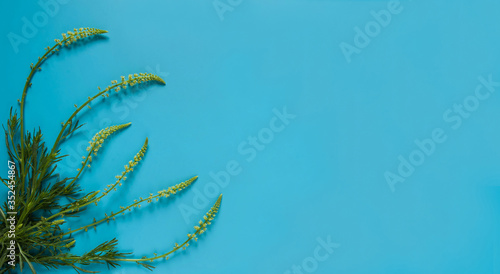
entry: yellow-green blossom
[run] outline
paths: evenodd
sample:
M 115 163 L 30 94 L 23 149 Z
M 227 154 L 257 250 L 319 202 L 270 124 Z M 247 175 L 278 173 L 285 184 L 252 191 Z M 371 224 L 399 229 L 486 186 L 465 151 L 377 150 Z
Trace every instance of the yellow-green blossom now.
M 117 179 L 115 183 L 111 185 L 107 185 L 108 188 L 106 188 L 104 193 L 103 196 L 110 192 L 110 191 L 114 189 L 116 190 L 116 187 L 119 183 L 120 187 L 122 185 L 121 181 L 123 181 L 127 179 L 126 175 L 130 172 L 132 172 L 135 166 L 137 166 L 139 163 L 143 158 L 148 148 L 148 138 L 146 138 L 145 142 L 140 150 L 133 158 L 133 160 L 131 160 L 124 166 L 125 170 L 120 174 L 122 175 L 117 175 L 116 178 Z
M 208 226 L 209 226 L 216 216 L 219 210 L 221 203 L 222 197 L 222 193 L 215 203 L 211 208 L 205 215 L 202 220 L 199 221 L 199 226 L 194 226 L 195 232 L 191 234 L 187 234 L 187 240 L 181 244 L 175 243 L 172 249 L 164 254 L 158 255 L 155 252 L 152 257 L 147 257 L 145 256 L 140 259 L 116 259 L 113 261 L 126 261 L 135 262 L 147 267 L 149 265 L 144 265 L 140 262 L 152 262 L 159 259 L 164 258 L 168 260 L 169 256 L 180 249 L 186 249 L 189 245 L 192 240 L 197 241 L 199 236 L 206 231 Z M 129 208 L 122 208 L 122 212 L 123 211 Z M 141 199 L 142 202 L 146 199 Z
M 131 125 L 131 123 L 127 123 L 127 124 L 116 125 L 100 130 L 98 133 L 97 132 L 89 143 L 90 144 L 87 148 L 87 150 L 95 155 L 97 155 L 97 153 L 102 146 L 103 143 L 105 139 L 115 132 Z M 91 161 L 91 157 L 89 160 Z
M 55 39 L 55 42 L 60 46 L 64 46 L 62 45 L 68 46 L 73 43 L 81 39 L 95 35 L 107 33 L 107 32 L 108 31 L 94 28 L 82 28 L 76 29 L 76 27 L 73 31 L 69 31 L 66 33 L 62 33 L 63 40 L 57 39 Z
M 176 185 L 172 186 L 165 190 L 158 191 L 158 194 L 160 194 L 160 197 L 168 197 L 171 195 L 173 195 L 189 186 L 190 185 L 198 178 L 198 176 L 194 176 L 186 181 L 180 183 Z M 159 197 L 155 198 L 158 200 Z
M 93 160 L 92 155 L 92 154 L 97 155 L 97 153 L 102 146 L 102 143 L 103 145 L 105 139 L 115 132 L 131 125 L 131 123 L 126 123 L 128 124 L 117 125 L 111 126 L 101 130 L 97 133 L 94 136 L 90 142 L 89 140 L 89 145 L 86 150 L 89 152 L 87 156 L 82 156 L 83 159 L 81 168 L 77 169 L 77 171 L 82 172 L 85 167 L 86 166 L 90 168 L 90 164 L 89 163 Z M 78 176 L 78 174 L 75 178 L 75 180 Z

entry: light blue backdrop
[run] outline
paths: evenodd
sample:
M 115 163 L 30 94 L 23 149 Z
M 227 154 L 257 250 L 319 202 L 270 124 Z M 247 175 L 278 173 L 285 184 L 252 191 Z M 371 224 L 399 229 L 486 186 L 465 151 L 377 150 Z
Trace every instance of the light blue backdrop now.
M 498 1 L 250 1 L 243 0 L 197 1 L 59 1 L 10 2 L 2 4 L 0 47 L 2 53 L 0 119 L 5 124 L 10 106 L 16 105 L 31 63 L 63 32 L 76 27 L 97 27 L 110 31 L 105 39 L 96 40 L 51 57 L 35 77 L 27 100 L 27 128 L 40 127 L 51 144 L 64 119 L 89 96 L 119 76 L 137 72 L 153 72 L 165 78 L 167 86 L 154 85 L 134 93 L 128 92 L 96 105 L 80 118 L 88 126 L 63 146 L 63 151 L 72 155 L 61 166 L 62 175 L 72 176 L 77 168 L 76 164 L 92 135 L 104 126 L 129 122 L 134 125 L 113 137 L 80 183 L 88 190 L 104 189 L 149 136 L 151 150 L 126 184 L 96 208 L 92 208 L 84 217 L 102 216 L 138 198 L 199 174 L 197 183 L 178 197 L 148 206 L 79 236 L 74 252 L 80 254 L 115 236 L 122 251 L 133 251 L 138 257 L 169 250 L 174 242 L 181 242 L 216 199 L 214 192 L 224 193 L 220 214 L 209 230 L 195 245 L 165 261 L 154 263 L 159 273 L 500 273 L 499 239 L 500 165 L 500 26 Z M 104 266 L 90 268 L 105 273 L 150 273 L 134 264 L 125 264 L 117 270 L 109 271 Z M 227 180 L 218 184 L 211 174 Z M 224 177 L 228 163 L 233 174 Z M 1 175 L 7 172 L 6 165 L 0 164 Z M 3 145 L 0 159 L 7 160 Z M 258 145 L 251 145 L 252 136 L 257 138 Z M 85 223 L 75 219 L 73 227 Z M 59 273 L 71 273 L 70 269 L 62 269 Z M 39 267 L 41 273 L 54 273 Z

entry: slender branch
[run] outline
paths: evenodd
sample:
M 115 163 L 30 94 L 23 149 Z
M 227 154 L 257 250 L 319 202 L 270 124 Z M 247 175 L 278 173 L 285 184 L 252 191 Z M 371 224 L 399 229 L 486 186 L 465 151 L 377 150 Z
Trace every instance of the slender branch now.
M 128 209 L 130 212 L 133 207 L 139 207 L 140 209 L 141 204 L 145 202 L 150 203 L 154 200 L 158 201 L 161 198 L 167 198 L 172 195 L 174 195 L 179 192 L 183 190 L 193 183 L 193 182 L 197 180 L 198 176 L 195 176 L 191 178 L 174 186 L 167 188 L 169 189 L 159 191 L 156 195 L 151 194 L 146 198 L 139 197 L 139 200 L 133 200 L 135 202 L 126 207 L 120 206 L 120 210 L 115 213 L 111 212 L 110 215 L 105 214 L 105 217 L 97 221 L 96 221 L 94 217 L 94 222 L 90 224 L 69 231 L 63 234 L 57 235 L 57 237 L 62 237 L 74 233 L 78 231 L 83 230 L 87 231 L 92 226 L 95 230 L 97 225 L 105 221 L 109 222 L 109 219 L 113 218 L 113 221 L 118 214 L 124 214 Z M 55 238 L 56 236 L 52 237 Z
M 77 211 L 81 208 L 85 207 L 93 203 L 97 204 L 99 201 L 107 195 L 120 184 L 121 185 L 122 180 L 126 180 L 126 174 L 133 171 L 133 167 L 139 163 L 146 152 L 148 144 L 148 140 L 146 137 L 146 140 L 140 151 L 134 156 L 134 161 L 129 161 L 129 165 L 125 165 L 125 171 L 120 175 L 116 177 L 117 181 L 113 185 L 109 185 L 109 189 L 106 188 L 104 192 L 99 196 L 96 195 L 100 192 L 98 190 L 91 195 L 83 198 L 71 204 L 71 206 L 64 210 L 62 210 L 44 219 L 45 221 L 49 221 L 57 217 L 62 216 L 67 213 Z M 117 128 L 107 130 L 104 135 L 100 135 L 93 141 L 94 143 L 91 147 L 94 149 L 89 151 L 94 152 L 96 148 L 102 144 L 100 141 L 104 140 L 109 134 L 119 129 L 119 125 Z M 34 225 L 30 227 L 33 229 L 39 227 L 43 222 L 39 222 Z M 31 235 L 37 232 L 33 230 L 30 234 Z M 84 202 L 81 205 L 80 202 Z
M 8 187 L 9 186 L 5 180 L 0 176 L 0 179 L 4 185 Z
M 25 173 L 26 166 L 25 168 L 26 163 L 22 162 L 25 160 L 24 155 L 24 133 L 24 117 L 25 101 L 27 93 L 28 88 L 32 85 L 31 81 L 36 71 L 41 70 L 40 67 L 44 60 L 46 60 L 48 56 L 56 51 L 58 51 L 60 47 L 67 46 L 76 41 L 82 39 L 86 37 L 107 33 L 108 31 L 91 28 L 80 28 L 79 30 L 75 29 L 73 33 L 69 31 L 67 35 L 63 33 L 63 40 L 55 39 L 56 44 L 51 47 L 47 47 L 47 50 L 42 57 L 39 57 L 35 65 L 31 64 L 31 70 L 27 78 L 25 85 L 23 89 L 22 96 L 20 103 L 20 124 L 21 132 L 20 136 L 21 152 L 21 157 L 19 158 L 21 171 L 20 172 L 22 175 L 21 182 L 25 182 L 26 171 Z M 53 153 L 54 149 L 50 152 Z
M 22 250 L 20 245 L 18 244 L 20 243 L 17 243 L 18 249 L 19 247 L 19 252 L 22 256 L 24 259 L 28 264 L 32 273 L 36 274 L 36 272 L 33 266 L 29 260 L 28 260 L 26 256 Z
M 121 78 L 121 82 L 115 81 L 117 80 L 112 81 L 112 85 L 109 86 L 102 91 L 99 87 L 97 88 L 101 91 L 92 97 L 88 97 L 88 100 L 84 102 L 81 106 L 76 109 L 63 125 L 53 145 L 49 155 L 54 155 L 55 152 L 61 140 L 66 129 L 72 122 L 72 121 L 81 110 L 86 106 L 90 107 L 89 104 L 100 96 L 105 97 L 109 97 L 109 94 L 105 92 L 109 92 L 112 90 L 119 91 L 123 88 L 124 89 L 128 86 L 133 86 L 142 83 L 152 81 L 157 81 L 163 84 L 165 84 L 164 80 L 158 76 L 148 73 L 138 73 L 140 74 L 129 75 L 127 81 L 123 75 Z M 42 176 L 44 176 L 46 171 L 43 171 Z
M 51 153 L 53 153 L 59 144 L 64 132 L 67 127 L 81 110 L 85 107 L 89 105 L 92 101 L 96 99 L 100 96 L 106 96 L 105 93 L 114 89 L 117 92 L 121 90 L 121 88 L 126 88 L 127 84 L 132 86 L 136 84 L 151 81 L 157 81 L 163 84 L 165 84 L 164 80 L 157 76 L 149 73 L 141 73 L 139 74 L 129 75 L 129 79 L 125 81 L 125 79 L 122 75 L 122 82 L 112 81 L 112 85 L 109 86 L 92 97 L 89 97 L 87 101 L 86 101 L 74 111 L 64 124 L 57 137 L 52 148 Z
M 117 215 L 124 214 L 125 211 L 129 210 L 129 211 L 134 207 L 140 207 L 140 204 L 146 202 L 146 200 L 149 204 L 153 199 L 158 199 L 164 195 L 162 194 L 155 194 L 157 195 L 150 196 L 147 198 L 141 198 L 130 205 L 126 207 L 119 207 L 122 209 L 114 214 L 112 211 L 110 215 L 105 214 L 106 217 L 96 221 L 95 218 L 93 223 L 84 226 L 76 229 L 71 230 L 63 234 L 57 236 L 65 236 L 71 234 L 72 234 L 78 231 L 83 230 L 87 231 L 88 229 L 89 228 L 94 227 L 96 230 L 96 226 L 103 222 L 107 221 L 108 223 L 111 218 L 114 220 Z
M 188 234 L 187 240 L 180 245 L 176 243 L 171 251 L 165 253 L 160 255 L 156 255 L 152 257 L 144 257 L 140 259 L 128 259 L 122 258 L 112 259 L 114 261 L 140 262 L 144 262 L 148 261 L 152 262 L 158 259 L 164 258 L 168 259 L 169 255 L 182 248 L 184 249 L 189 246 L 189 242 L 194 239 L 196 241 L 198 236 L 205 232 L 207 228 L 218 212 L 221 203 L 222 193 L 209 211 L 204 217 L 204 221 L 199 221 L 199 226 L 195 226 L 195 232 L 192 234 Z

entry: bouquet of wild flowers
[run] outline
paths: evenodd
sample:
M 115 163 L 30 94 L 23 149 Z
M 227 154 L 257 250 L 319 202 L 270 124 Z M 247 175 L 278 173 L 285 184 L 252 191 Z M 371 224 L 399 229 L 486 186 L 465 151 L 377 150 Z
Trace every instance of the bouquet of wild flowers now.
M 163 254 L 154 254 L 148 257 L 136 258 L 129 257 L 131 253 L 122 253 L 117 250 L 117 240 L 113 239 L 102 243 L 82 255 L 76 255 L 69 252 L 76 242 L 72 235 L 78 232 L 96 228 L 99 224 L 113 220 L 119 215 L 147 203 L 171 196 L 185 189 L 196 180 L 196 176 L 178 184 L 136 200 L 128 206 L 119 208 L 116 212 L 112 212 L 99 219 L 95 218 L 84 226 L 63 231 L 60 226 L 66 222 L 65 217 L 79 217 L 75 214 L 93 204 L 97 205 L 99 201 L 119 186 L 142 160 L 148 148 L 148 138 L 137 154 L 126 164 L 114 183 L 110 184 L 102 191 L 92 191 L 88 193 L 82 193 L 78 181 L 84 170 L 90 167 L 93 157 L 97 154 L 107 138 L 114 133 L 128 127 L 131 123 L 108 127 L 96 133 L 90 142 L 81 164 L 75 176 L 61 179 L 57 172 L 57 163 L 66 156 L 60 154 L 59 147 L 62 141 L 68 138 L 81 127 L 76 115 L 96 99 L 109 97 L 110 92 L 117 92 L 128 87 L 152 82 L 165 83 L 160 77 L 147 73 L 133 74 L 111 82 L 106 88 L 101 89 L 79 106 L 75 105 L 76 109 L 63 125 L 51 149 L 46 146 L 40 130 L 25 131 L 24 124 L 25 99 L 33 77 L 45 60 L 61 49 L 88 37 L 105 34 L 107 31 L 91 28 L 82 28 L 62 34 L 62 39 L 55 39 L 55 45 L 46 48 L 46 52 L 35 64 L 31 64 L 31 70 L 23 90 L 22 97 L 19 101 L 20 107 L 19 115 L 11 109 L 5 130 L 5 137 L 9 159 L 8 163 L 9 169 L 7 177 L 0 177 L 8 192 L 8 199 L 0 210 L 2 226 L 0 230 L 1 243 L 0 258 L 0 273 L 10 272 L 18 266 L 21 272 L 26 263 L 34 274 L 33 262 L 49 268 L 57 268 L 61 266 L 69 266 L 79 272 L 95 273 L 82 267 L 86 265 L 104 263 L 115 268 L 121 262 L 135 262 L 151 270 L 155 267 L 147 263 L 163 258 L 168 259 L 169 255 L 180 249 L 185 249 L 192 240 L 196 241 L 201 234 L 206 231 L 219 210 L 222 194 L 195 228 L 193 233 L 188 234 L 185 242 L 175 245 Z M 66 197 L 69 202 L 63 202 Z

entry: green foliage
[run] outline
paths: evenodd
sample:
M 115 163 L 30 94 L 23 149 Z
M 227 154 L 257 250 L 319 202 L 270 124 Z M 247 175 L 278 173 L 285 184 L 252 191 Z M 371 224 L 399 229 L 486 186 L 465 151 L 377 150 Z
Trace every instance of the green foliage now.
M 189 244 L 205 231 L 218 212 L 220 206 L 222 195 L 194 229 L 193 233 L 188 234 L 186 242 L 174 246 L 163 254 L 154 254 L 149 257 L 133 258 L 130 253 L 119 252 L 117 248 L 117 239 L 112 239 L 98 245 L 93 249 L 81 255 L 70 254 L 70 250 L 75 244 L 74 234 L 96 227 L 104 222 L 108 222 L 142 204 L 157 201 L 162 198 L 167 198 L 185 189 L 196 180 L 197 176 L 144 198 L 140 198 L 126 207 L 120 207 L 118 211 L 112 212 L 97 220 L 93 218 L 88 225 L 63 231 L 61 225 L 65 224 L 68 217 L 79 217 L 77 214 L 93 204 L 98 205 L 99 201 L 119 186 L 143 159 L 148 148 L 148 138 L 139 151 L 124 167 L 124 171 L 116 176 L 116 181 L 101 191 L 84 192 L 80 187 L 78 180 L 85 169 L 90 168 L 93 159 L 110 135 L 128 127 L 130 123 L 106 128 L 98 132 L 89 143 L 88 154 L 83 156 L 83 161 L 75 176 L 61 179 L 57 171 L 57 165 L 66 155 L 61 155 L 59 146 L 63 140 L 70 138 L 75 131 L 82 127 L 77 120 L 77 114 L 95 100 L 108 97 L 110 92 L 117 92 L 130 86 L 152 82 L 166 84 L 160 77 L 147 73 L 132 74 L 127 77 L 122 76 L 120 81 L 115 80 L 108 86 L 87 99 L 81 106 L 75 105 L 76 109 L 64 124 L 51 148 L 45 144 L 41 130 L 24 131 L 24 117 L 25 99 L 33 77 L 46 59 L 61 49 L 89 37 L 106 33 L 107 31 L 90 28 L 82 28 L 62 34 L 63 39 L 55 39 L 55 45 L 46 48 L 44 55 L 38 59 L 37 63 L 30 66 L 31 70 L 22 93 L 19 115 L 11 108 L 9 120 L 4 128 L 8 157 L 15 165 L 16 175 L 10 178 L 0 178 L 4 185 L 12 189 L 11 181 L 15 181 L 15 210 L 9 207 L 6 201 L 0 209 L 2 225 L 0 229 L 1 244 L 0 257 L 0 273 L 10 272 L 13 268 L 7 264 L 8 246 L 10 242 L 9 233 L 8 211 L 17 211 L 15 230 L 16 264 L 22 273 L 25 264 L 36 274 L 33 263 L 56 269 L 61 266 L 70 266 L 78 272 L 95 273 L 82 267 L 94 264 L 105 264 L 112 267 L 119 266 L 119 262 L 135 262 L 151 270 L 153 266 L 147 263 L 167 257 L 181 248 L 185 249 Z

